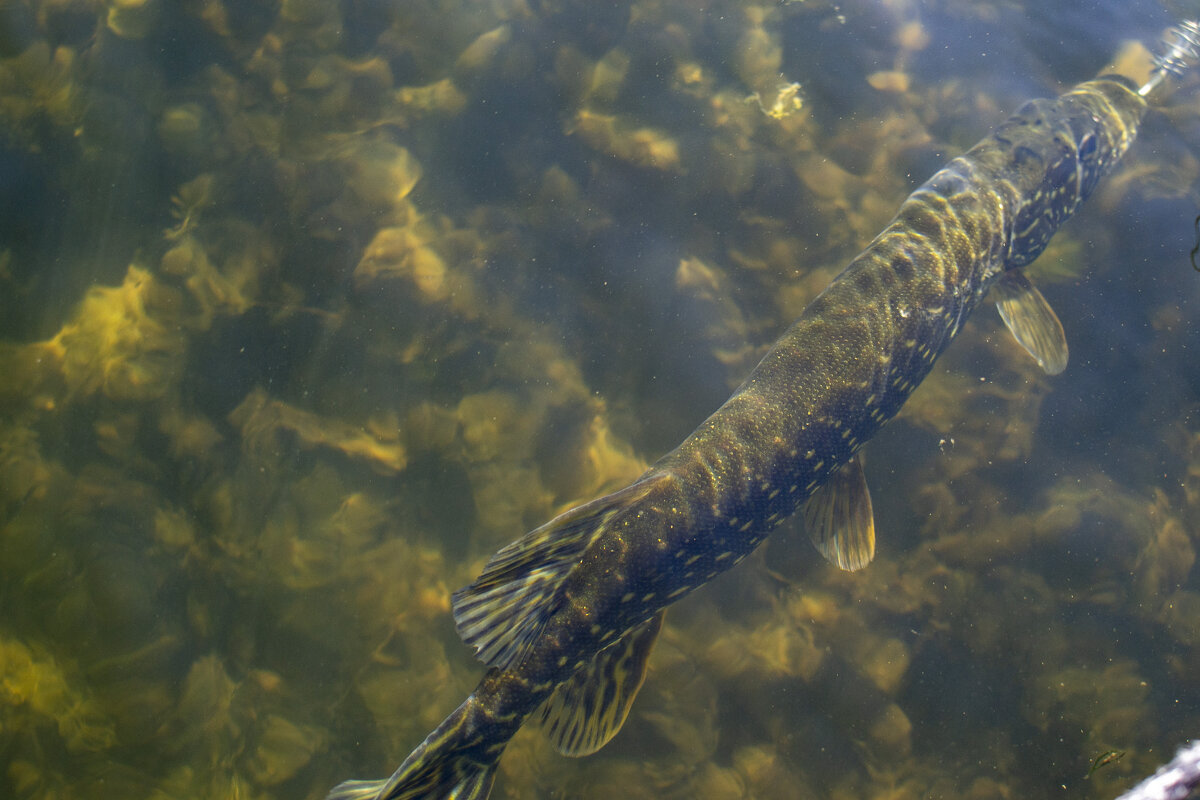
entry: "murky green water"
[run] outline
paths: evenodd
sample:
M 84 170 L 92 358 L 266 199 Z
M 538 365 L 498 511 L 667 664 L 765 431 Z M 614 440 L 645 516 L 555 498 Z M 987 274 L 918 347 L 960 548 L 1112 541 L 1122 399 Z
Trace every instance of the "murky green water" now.
M 471 690 L 482 671 L 453 631 L 448 594 L 473 579 L 493 551 L 566 507 L 622 485 L 682 438 L 726 397 L 785 326 L 887 221 L 908 192 L 1029 97 L 1053 95 L 1113 60 L 1136 70 L 1137 50 L 1190 10 L 1187 3 L 796 2 L 352 1 L 6 0 L 0 9 L 0 796 L 19 798 L 318 798 L 343 778 L 384 776 Z M 1047 379 L 983 308 L 898 419 L 865 450 L 880 546 L 873 564 L 846 574 L 820 560 L 798 525 L 782 531 L 752 559 L 672 609 L 644 688 L 621 735 L 593 758 L 560 758 L 531 725 L 508 748 L 495 798 L 1112 798 L 1200 732 L 1200 570 L 1193 569 L 1200 517 L 1200 278 L 1189 265 L 1200 172 L 1200 97 L 1194 79 L 1147 121 L 1131 155 L 1032 270 L 1066 327 L 1072 361 L 1064 375 Z M 1126 755 L 1086 776 L 1095 757 L 1113 749 Z

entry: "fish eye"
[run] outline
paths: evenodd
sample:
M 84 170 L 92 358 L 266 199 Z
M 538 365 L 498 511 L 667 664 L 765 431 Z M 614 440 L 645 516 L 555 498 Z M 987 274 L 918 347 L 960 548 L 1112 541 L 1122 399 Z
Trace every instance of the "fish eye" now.
M 1097 137 L 1092 133 L 1087 133 L 1080 141 L 1078 148 L 1079 157 L 1083 159 L 1088 159 L 1094 156 L 1098 147 Z

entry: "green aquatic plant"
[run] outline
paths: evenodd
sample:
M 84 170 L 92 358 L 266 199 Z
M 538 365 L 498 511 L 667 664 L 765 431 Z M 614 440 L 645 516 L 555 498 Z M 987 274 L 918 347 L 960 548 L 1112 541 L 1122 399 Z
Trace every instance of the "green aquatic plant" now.
M 48 144 L 38 137 L 38 121 L 45 119 L 56 131 L 58 136 L 66 138 L 74 136 L 82 122 L 85 106 L 83 89 L 79 84 L 77 51 L 64 45 L 53 49 L 45 39 L 38 39 L 18 55 L 0 61 L 0 118 L 7 133 L 23 143 L 26 148 L 36 151 Z
M 112 722 L 86 690 L 77 676 L 71 676 L 47 653 L 8 636 L 0 637 L 0 706 L 4 711 L 0 736 L 12 743 L 28 736 L 37 737 L 38 731 L 47 728 L 56 733 L 62 745 L 72 752 L 94 752 L 104 750 L 115 743 L 116 731 Z M 19 768 L 21 783 L 28 783 L 32 774 L 27 768 Z
M 163 232 L 167 240 L 176 241 L 186 236 L 199 221 L 200 214 L 214 203 L 214 191 L 215 177 L 207 172 L 182 185 L 177 193 L 171 197 L 172 208 L 171 215 L 180 222 L 174 227 Z
M 0 675 L 0 794 L 34 798 L 316 797 L 343 776 L 412 746 L 469 687 L 475 666 L 448 626 L 451 591 L 469 581 L 495 547 L 557 511 L 637 477 L 670 431 L 691 425 L 885 222 L 928 160 L 943 161 L 1009 110 L 1013 97 L 968 72 L 938 73 L 964 19 L 1007 26 L 1017 6 L 793 3 L 617 4 L 441 1 L 378 4 L 19 0 L 5 8 L 30 25 L 0 61 L 0 139 L 37 159 L 50 196 L 88 197 L 54 221 L 5 218 L 5 231 L 40 236 L 36 253 L 15 242 L 0 254 L 0 283 L 19 299 L 0 348 L 0 602 L 5 624 Z M 563 764 L 535 734 L 517 740 L 502 769 L 513 796 L 755 798 L 1013 798 L 1078 778 L 1096 754 L 1117 745 L 1129 754 L 1091 776 L 1098 794 L 1153 763 L 1156 718 L 1194 724 L 1161 681 L 1190 692 L 1200 671 L 1194 532 L 1200 519 L 1200 438 L 1170 381 L 1187 381 L 1183 358 L 1165 381 L 1148 360 L 1130 360 L 1124 386 L 1162 383 L 1162 405 L 1126 420 L 1142 443 L 1098 425 L 1104 455 L 1046 435 L 1045 409 L 1071 412 L 1075 372 L 1052 384 L 988 323 L 924 385 L 868 466 L 889 519 L 869 574 L 851 581 L 786 548 L 749 562 L 738 580 L 711 586 L 669 619 L 634 723 L 601 759 Z M 1160 142 L 1102 189 L 1097 211 L 1041 258 L 1042 277 L 1069 283 L 1122 239 L 1121 206 L 1154 195 L 1156 219 L 1197 174 L 1191 156 Z M 1167 356 L 1187 344 L 1187 315 L 1168 302 L 1146 329 Z M 964 711 L 954 699 L 982 686 L 1021 703 L 1020 717 Z M 949 709 L 921 696 L 922 680 L 937 674 Z M 1160 122 L 1186 130 L 1196 115 L 1183 103 Z M 1075 556 L 1098 538 L 1112 547 L 1094 561 Z M 835 46 L 846 54 L 831 71 L 821 49 Z M 1147 442 L 1172 441 L 1165 461 Z
M 122 38 L 131 39 L 142 39 L 149 35 L 159 16 L 158 0 L 108 0 L 108 11 L 106 21 L 108 29 Z

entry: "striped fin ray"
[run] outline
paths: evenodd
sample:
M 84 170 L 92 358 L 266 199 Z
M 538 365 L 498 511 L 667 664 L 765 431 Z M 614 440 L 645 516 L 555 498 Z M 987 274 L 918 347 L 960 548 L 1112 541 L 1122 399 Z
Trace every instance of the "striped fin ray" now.
M 490 666 L 506 669 L 514 665 L 556 610 L 563 581 L 578 564 L 587 548 L 603 532 L 608 521 L 614 514 L 633 505 L 667 477 L 660 474 L 642 479 L 619 491 L 567 511 L 496 553 L 473 584 L 455 593 L 453 600 L 453 612 L 459 634 L 466 643 L 476 648 L 477 657 Z
M 387 779 L 374 781 L 366 780 L 347 780 L 334 787 L 326 796 L 326 800 L 372 800 L 378 796 L 380 791 L 387 783 Z
M 542 719 L 544 729 L 561 754 L 572 756 L 586 756 L 598 751 L 619 731 L 644 680 L 649 656 L 663 623 L 664 611 L 628 631 L 622 638 L 599 653 L 590 664 L 577 671 L 570 679 L 559 686 L 543 708 Z
M 391 779 L 373 781 L 361 780 L 346 781 L 338 785 L 326 796 L 325 800 L 424 800 L 428 798 L 445 798 L 449 800 L 483 800 L 488 797 L 495 779 L 495 764 L 490 767 L 464 775 L 428 774 L 422 781 L 393 785 Z
M 466 723 L 473 698 L 465 702 L 418 746 L 389 778 L 381 780 L 350 780 L 337 785 L 324 800 L 484 800 L 488 797 L 495 779 L 498 760 L 505 744 L 489 748 L 480 748 L 478 740 L 473 739 Z
M 825 558 L 844 570 L 853 571 L 866 566 L 873 559 L 875 550 L 875 535 L 871 498 L 860 458 L 853 457 L 833 473 L 827 481 L 815 491 L 805 504 L 803 512 L 806 527 L 815 547 Z
M 1064 331 L 1060 321 L 1043 296 L 1022 272 L 1012 269 L 993 285 L 992 290 L 996 306 L 1004 322 L 1018 342 L 1036 361 L 1047 374 L 1057 375 L 1065 369 L 1068 359 L 1068 348 Z

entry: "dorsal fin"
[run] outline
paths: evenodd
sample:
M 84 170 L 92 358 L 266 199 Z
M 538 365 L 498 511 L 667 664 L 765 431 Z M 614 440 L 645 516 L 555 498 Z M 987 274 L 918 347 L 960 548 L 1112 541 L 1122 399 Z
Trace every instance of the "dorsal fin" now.
M 620 639 L 598 653 L 590 664 L 578 670 L 570 679 L 559 686 L 542 709 L 543 728 L 561 754 L 572 756 L 585 756 L 596 752 L 615 736 L 622 726 L 645 677 L 649 655 L 662 626 L 665 610 L 626 632 Z
M 660 473 L 642 479 L 623 489 L 567 511 L 497 552 L 473 584 L 453 594 L 453 612 L 459 634 L 466 643 L 475 647 L 478 657 L 490 666 L 504 669 L 512 666 L 530 643 L 541 633 L 547 621 L 557 609 L 562 582 L 578 564 L 584 552 L 604 530 L 607 522 L 614 514 L 635 504 L 668 476 Z
M 873 559 L 875 546 L 872 503 L 861 461 L 858 457 L 853 457 L 831 475 L 806 501 L 803 512 L 806 527 L 816 549 L 827 559 L 842 569 L 852 571 L 866 566 Z
M 1061 373 L 1066 367 L 1068 359 L 1068 349 L 1065 334 L 1060 321 L 1043 296 L 1020 270 L 1010 270 L 993 285 L 992 289 L 997 309 L 1006 325 L 1018 342 L 1036 361 L 1047 374 L 1054 375 Z

